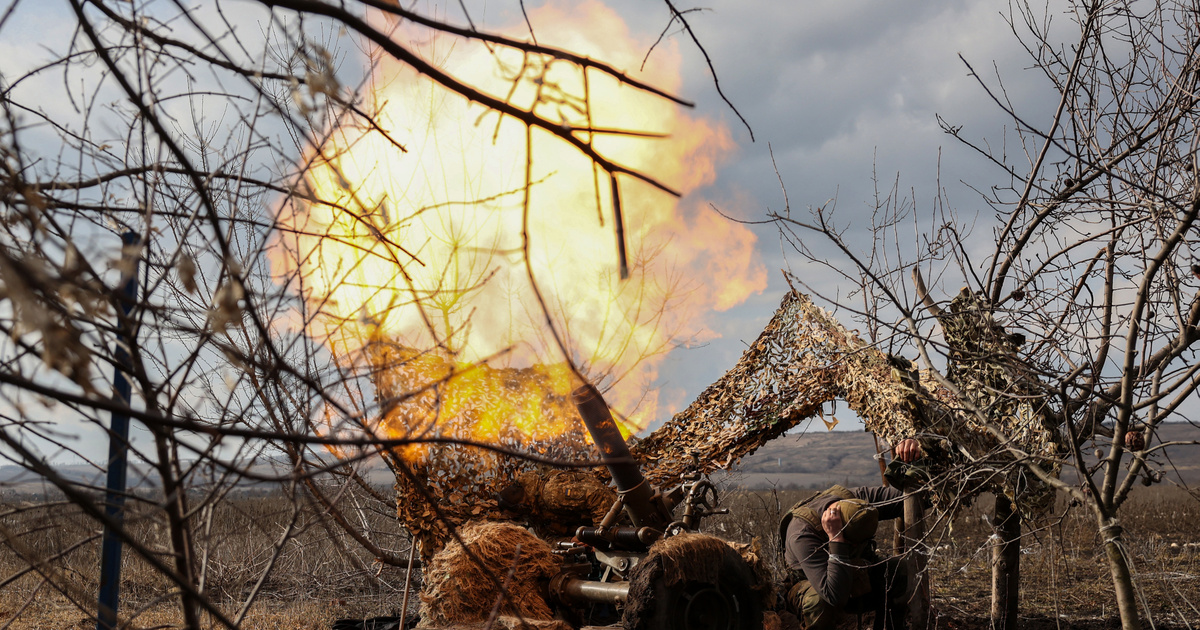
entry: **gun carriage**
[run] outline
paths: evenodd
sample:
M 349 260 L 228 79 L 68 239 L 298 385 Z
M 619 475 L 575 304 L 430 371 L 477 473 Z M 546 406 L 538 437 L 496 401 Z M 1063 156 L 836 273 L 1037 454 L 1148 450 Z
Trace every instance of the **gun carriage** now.
M 761 594 L 756 573 L 727 542 L 697 533 L 703 517 L 729 512 L 716 506 L 718 493 L 711 482 L 697 473 L 687 474 L 683 483 L 665 493 L 650 484 L 640 471 L 602 397 L 594 387 L 586 385 L 574 391 L 572 398 L 617 487 L 617 498 L 602 522 L 596 527 L 579 527 L 572 541 L 561 542 L 555 552 L 565 559 L 563 569 L 550 582 L 550 595 L 562 606 L 584 609 L 594 604 L 619 606 L 622 610 L 626 628 L 737 630 L 762 627 Z

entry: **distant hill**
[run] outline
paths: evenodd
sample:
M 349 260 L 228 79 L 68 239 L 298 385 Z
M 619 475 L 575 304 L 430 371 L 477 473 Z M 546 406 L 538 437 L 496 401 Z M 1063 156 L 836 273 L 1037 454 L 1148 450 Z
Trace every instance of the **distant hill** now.
M 58 490 L 48 481 L 21 467 L 13 465 L 2 465 L 0 469 L 0 499 L 7 495 L 12 495 L 37 499 L 60 496 Z M 95 492 L 104 492 L 107 474 L 92 464 L 78 463 L 51 463 L 56 474 L 78 487 Z M 131 462 L 127 471 L 127 488 L 132 491 L 151 491 L 159 487 L 159 479 L 156 472 L 144 462 Z M 379 488 L 390 488 L 395 482 L 395 477 L 380 457 L 358 463 L 358 471 L 367 482 Z M 290 466 L 283 462 L 273 462 L 265 458 L 250 467 L 255 477 L 283 477 L 289 474 Z M 273 482 L 245 479 L 237 484 L 238 489 L 249 491 L 263 491 L 276 487 Z
M 878 485 L 881 481 L 872 434 L 861 431 L 811 431 L 781 436 L 742 460 L 734 470 L 714 475 L 715 479 L 741 487 L 756 489 L 789 489 L 824 488 L 835 483 L 850 486 Z M 1173 481 L 1200 486 L 1200 446 L 1174 446 L 1153 457 Z M 38 496 L 55 495 L 52 485 L 16 465 L 0 466 L 0 495 L 7 493 Z M 54 464 L 55 471 L 70 481 L 102 491 L 105 481 L 103 472 L 88 464 Z M 1154 443 L 1200 440 L 1200 428 L 1184 423 L 1172 423 L 1161 426 Z M 361 473 L 372 485 L 386 489 L 394 484 L 394 475 L 380 459 L 359 464 Z M 141 463 L 128 472 L 129 488 L 147 489 L 157 487 L 157 476 Z M 262 462 L 253 468 L 258 475 L 285 474 L 286 465 L 278 469 L 269 462 Z M 246 490 L 266 489 L 271 484 L 247 481 L 240 485 Z M 1094 454 L 1088 453 L 1089 461 L 1095 463 Z
M 875 444 L 872 434 L 861 431 L 808 431 L 804 433 L 781 436 L 742 460 L 735 469 L 721 476 L 728 483 L 748 488 L 761 489 L 825 488 L 835 483 L 853 486 L 881 484 Z M 1193 485 L 1200 485 L 1200 446 L 1183 445 L 1170 447 L 1151 458 L 1167 470 L 1167 478 Z M 1193 441 L 1200 440 L 1200 429 L 1186 423 L 1161 424 L 1153 443 Z M 1096 460 L 1091 448 L 1088 453 L 1089 462 L 1093 464 Z
M 860 431 L 853 432 L 841 431 L 811 431 L 781 436 L 742 460 L 736 468 L 723 477 L 729 483 L 749 488 L 823 488 L 836 483 L 849 486 L 880 485 L 880 473 L 874 456 L 876 452 L 872 434 Z

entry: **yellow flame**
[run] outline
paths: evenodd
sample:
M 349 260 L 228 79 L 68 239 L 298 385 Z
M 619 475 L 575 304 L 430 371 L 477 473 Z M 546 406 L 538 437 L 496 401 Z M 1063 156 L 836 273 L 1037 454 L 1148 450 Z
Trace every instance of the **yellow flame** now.
M 372 339 L 388 338 L 407 348 L 437 350 L 397 372 L 414 382 L 389 381 L 388 396 L 440 379 L 462 386 L 459 394 L 442 387 L 435 402 L 388 417 L 389 434 L 410 434 L 414 427 L 471 415 L 475 426 L 465 434 L 486 440 L 512 430 L 531 436 L 568 429 L 546 418 L 556 412 L 535 401 L 562 398 L 572 385 L 566 371 L 539 366 L 523 386 L 549 386 L 554 392 L 517 402 L 503 369 L 563 362 L 528 276 L 534 278 L 575 362 L 612 385 L 605 398 L 631 422 L 642 427 L 656 415 L 656 397 L 646 386 L 657 377 L 657 362 L 681 334 L 712 337 L 704 317 L 737 304 L 765 287 L 765 272 L 754 251 L 755 237 L 746 227 L 721 219 L 687 194 L 714 181 L 718 162 L 734 149 L 728 130 L 720 123 L 684 114 L 679 107 L 594 71 L 585 71 L 565 61 L 494 47 L 431 39 L 424 44 L 423 55 L 471 86 L 566 125 L 662 133 L 665 139 L 599 133 L 590 137 L 595 150 L 617 163 L 644 172 L 684 193 L 684 202 L 626 176 L 619 179 L 632 276 L 625 282 L 617 277 L 617 247 L 609 182 L 580 151 L 543 131 L 528 133 L 521 122 L 484 110 L 397 63 L 382 61 L 364 98 L 391 139 L 375 130 L 346 124 L 310 156 L 305 186 L 316 202 L 304 203 L 279 216 L 290 232 L 272 259 L 286 271 L 298 271 L 309 306 L 320 313 L 307 330 L 346 357 Z M 619 16 L 599 2 L 561 3 L 530 12 L 541 43 L 568 49 L 634 72 L 651 42 L 632 35 Z M 679 88 L 679 52 L 669 43 L 659 46 L 639 79 L 667 90 Z M 469 397 L 504 402 L 496 413 L 467 413 Z M 487 361 L 499 365 L 498 370 L 447 368 Z
M 454 437 L 542 452 L 568 435 L 576 445 L 586 441 L 569 394 L 580 383 L 566 364 L 538 365 L 525 368 L 495 368 L 485 365 L 456 364 L 429 353 L 421 353 L 388 343 L 371 346 L 371 362 L 382 370 L 376 380 L 377 386 L 391 395 L 386 401 L 381 428 L 386 435 L 401 437 Z M 400 450 L 409 457 L 426 452 L 427 445 L 413 445 Z

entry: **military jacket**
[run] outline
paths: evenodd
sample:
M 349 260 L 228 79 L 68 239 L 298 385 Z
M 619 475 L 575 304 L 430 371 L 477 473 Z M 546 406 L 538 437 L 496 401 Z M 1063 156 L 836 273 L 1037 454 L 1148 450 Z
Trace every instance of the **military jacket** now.
M 881 521 L 897 518 L 903 515 L 903 492 L 893 487 L 862 487 L 847 489 L 836 486 L 812 499 L 795 505 L 785 516 L 781 525 L 785 562 L 790 572 L 799 575 L 808 580 L 821 599 L 837 607 L 843 607 L 851 596 L 855 583 L 862 583 L 862 563 L 853 561 L 862 553 L 848 543 L 830 542 L 818 518 L 833 502 L 852 497 L 865 500 L 877 509 Z M 818 516 L 815 527 L 809 519 L 792 517 L 798 508 L 810 509 Z

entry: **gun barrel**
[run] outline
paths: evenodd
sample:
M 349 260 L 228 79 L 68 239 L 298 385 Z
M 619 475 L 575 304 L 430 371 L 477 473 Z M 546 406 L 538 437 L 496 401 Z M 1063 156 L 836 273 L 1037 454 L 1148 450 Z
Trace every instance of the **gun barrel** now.
M 585 384 L 572 392 L 572 400 L 611 473 L 618 490 L 624 496 L 626 512 L 636 527 L 660 525 L 661 518 L 652 501 L 654 492 L 635 463 L 606 403 L 593 385 Z
M 550 590 L 558 599 L 576 605 L 594 603 L 604 603 L 622 605 L 627 601 L 630 582 L 599 582 L 579 578 L 568 573 L 560 573 L 551 581 Z

